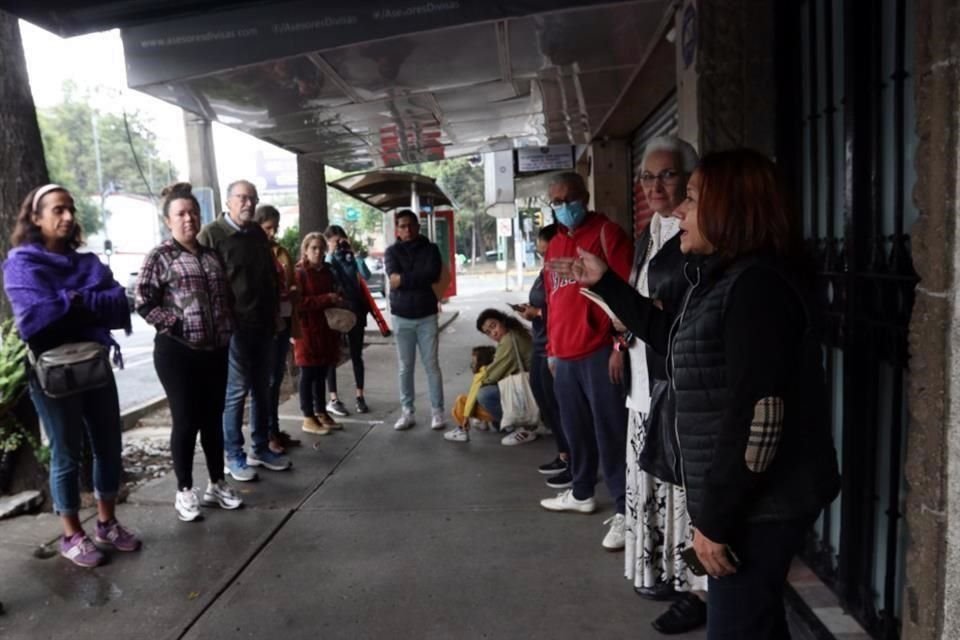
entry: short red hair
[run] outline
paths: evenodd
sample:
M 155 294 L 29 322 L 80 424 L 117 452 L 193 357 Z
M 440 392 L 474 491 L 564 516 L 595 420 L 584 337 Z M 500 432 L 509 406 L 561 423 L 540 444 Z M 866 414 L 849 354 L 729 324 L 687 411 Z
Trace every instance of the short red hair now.
M 766 254 L 786 258 L 795 254 L 798 240 L 793 208 L 789 205 L 776 165 L 764 155 L 751 149 L 737 149 L 710 153 L 703 157 L 698 168 L 702 177 L 698 207 L 698 222 L 702 234 L 715 248 L 720 257 L 730 260 L 749 254 Z

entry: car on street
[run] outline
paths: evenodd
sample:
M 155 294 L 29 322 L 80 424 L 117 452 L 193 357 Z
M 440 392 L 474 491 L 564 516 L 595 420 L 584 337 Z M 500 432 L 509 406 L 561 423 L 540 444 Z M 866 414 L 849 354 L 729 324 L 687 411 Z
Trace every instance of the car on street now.
M 367 286 L 372 295 L 378 293 L 383 297 L 386 297 L 387 293 L 385 282 L 385 276 L 383 260 L 379 257 L 367 255 L 364 259 L 367 266 L 370 272 L 370 276 L 366 281 Z

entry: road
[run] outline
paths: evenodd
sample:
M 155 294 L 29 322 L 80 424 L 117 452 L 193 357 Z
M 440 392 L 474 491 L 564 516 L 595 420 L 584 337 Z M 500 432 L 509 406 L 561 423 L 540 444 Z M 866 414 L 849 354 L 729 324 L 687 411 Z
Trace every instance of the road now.
M 113 334 L 121 346 L 126 368 L 115 372 L 122 412 L 164 395 L 163 390 L 154 370 L 152 358 L 154 331 L 138 314 L 133 314 L 132 321 L 133 333 L 125 337 L 121 331 Z M 504 275 L 500 273 L 470 275 L 458 274 L 458 296 L 469 297 L 491 291 L 504 291 Z M 535 276 L 529 275 L 525 278 L 524 291 L 528 291 Z M 385 300 L 378 296 L 377 301 L 382 310 L 385 306 Z M 515 289 L 515 274 L 511 272 L 511 288 Z M 451 303 L 456 305 L 456 297 Z M 519 293 L 514 290 L 513 297 Z M 373 323 L 369 328 L 373 331 Z

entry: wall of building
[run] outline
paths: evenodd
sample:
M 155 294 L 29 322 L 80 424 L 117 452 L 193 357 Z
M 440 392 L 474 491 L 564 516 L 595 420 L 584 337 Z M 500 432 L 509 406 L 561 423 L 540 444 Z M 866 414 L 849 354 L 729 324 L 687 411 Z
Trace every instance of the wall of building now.
M 622 226 L 626 232 L 632 234 L 633 218 L 631 195 L 631 170 L 629 150 L 629 142 L 624 139 L 613 139 L 594 142 L 588 149 L 589 166 L 590 170 L 587 183 L 591 196 L 592 208 L 606 214 L 609 218 Z
M 907 554 L 902 637 L 906 640 L 953 640 L 960 637 L 960 484 L 949 479 L 960 475 L 960 329 L 960 295 L 955 276 L 960 265 L 960 248 L 956 240 L 956 222 L 960 208 L 960 121 L 957 114 L 960 101 L 960 7 L 955 0 L 915 0 L 915 85 L 918 143 L 915 162 L 918 176 L 913 196 L 920 214 L 912 232 L 914 265 L 920 278 L 911 323 L 909 396 L 910 420 L 907 445 L 906 496 Z

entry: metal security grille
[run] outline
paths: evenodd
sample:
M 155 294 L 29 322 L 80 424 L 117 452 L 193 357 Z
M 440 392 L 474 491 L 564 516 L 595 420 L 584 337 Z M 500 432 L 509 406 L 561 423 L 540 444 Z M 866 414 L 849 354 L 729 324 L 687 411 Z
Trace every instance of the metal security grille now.
M 806 558 L 875 638 L 899 639 L 904 554 L 903 507 L 903 465 L 907 424 L 905 376 L 908 365 L 907 335 L 917 277 L 912 265 L 909 231 L 917 216 L 910 194 L 915 177 L 912 162 L 914 153 L 912 60 L 913 0 L 879 0 L 871 4 L 846 0 L 801 0 L 791 3 L 781 16 L 780 31 L 799 45 L 797 56 L 782 56 L 781 64 L 800 72 L 800 85 L 787 90 L 782 105 L 792 97 L 799 99 L 792 110 L 802 126 L 782 132 L 781 146 L 788 156 L 785 165 L 795 168 L 797 189 L 802 195 L 804 234 L 819 263 L 818 293 L 826 315 L 824 358 L 830 383 L 833 424 L 843 475 L 842 495 L 817 523 Z
M 637 179 L 640 172 L 640 165 L 646 145 L 653 138 L 662 135 L 676 134 L 678 127 L 678 105 L 675 91 L 663 101 L 634 133 L 631 142 L 631 154 L 633 190 L 634 232 L 637 237 L 646 226 L 653 213 L 648 206 Z

